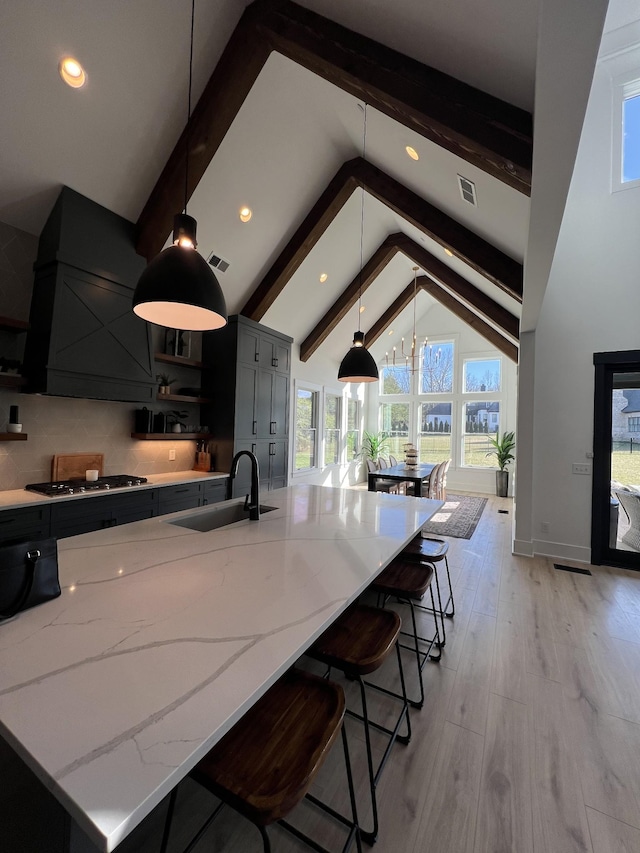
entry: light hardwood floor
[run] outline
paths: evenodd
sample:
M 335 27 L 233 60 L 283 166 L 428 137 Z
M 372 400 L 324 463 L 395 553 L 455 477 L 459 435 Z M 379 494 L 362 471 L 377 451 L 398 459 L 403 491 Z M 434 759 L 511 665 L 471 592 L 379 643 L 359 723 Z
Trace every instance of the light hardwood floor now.
M 513 557 L 510 552 L 511 500 L 490 498 L 472 540 L 450 540 L 450 563 L 455 586 L 456 616 L 447 621 L 448 635 L 440 664 L 429 662 L 424 671 L 427 698 L 423 710 L 412 712 L 413 738 L 408 747 L 396 744 L 378 787 L 381 828 L 376 853 L 632 853 L 640 853 L 640 573 L 592 566 L 592 577 L 555 570 L 551 559 Z M 247 853 L 263 849 L 256 830 L 226 809 L 196 850 Z M 181 793 L 172 852 L 179 850 L 211 798 L 185 782 Z M 162 806 L 122 845 L 122 853 L 149 853 L 158 849 Z M 339 848 L 341 835 L 323 815 L 304 803 L 291 818 L 312 831 L 321 842 Z M 340 807 L 343 800 L 343 772 L 339 750 L 334 750 L 314 790 Z M 347 721 L 362 814 L 367 815 L 363 741 L 358 722 Z M 307 849 L 276 827 L 272 835 L 274 850 L 283 853 Z M 375 698 L 372 709 L 385 719 L 392 710 L 388 700 Z M 392 657 L 378 676 L 388 682 L 396 678 Z M 414 678 L 411 658 L 404 658 L 409 678 Z M 355 702 L 352 685 L 346 684 L 347 695 Z

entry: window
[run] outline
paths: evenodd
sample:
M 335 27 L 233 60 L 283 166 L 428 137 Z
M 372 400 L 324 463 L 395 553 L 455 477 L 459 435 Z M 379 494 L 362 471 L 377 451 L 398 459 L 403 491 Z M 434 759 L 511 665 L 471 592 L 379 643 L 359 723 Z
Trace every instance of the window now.
M 420 404 L 419 427 L 419 462 L 437 463 L 451 457 L 452 402 L 437 402 Z
M 403 394 L 407 394 L 411 392 L 411 374 L 408 368 L 405 364 L 397 364 L 399 365 L 385 366 L 380 368 L 380 395 Z
M 453 392 L 454 360 L 454 342 L 444 342 L 427 344 L 422 351 L 420 378 L 420 393 L 424 394 L 431 393 L 449 393 Z
M 634 416 L 636 417 L 628 417 L 628 432 L 640 432 L 640 417 Z
M 464 405 L 463 464 L 467 466 L 478 467 L 495 467 L 495 457 L 487 456 L 492 449 L 489 439 L 490 434 L 494 437 L 500 428 L 500 402 L 480 401 L 482 402 L 469 402 Z
M 622 182 L 638 181 L 640 177 L 640 90 L 634 94 L 624 98 L 622 106 Z M 640 89 L 640 81 L 636 81 L 636 86 Z
M 330 465 L 339 463 L 340 459 L 341 435 L 341 405 L 342 401 L 341 396 L 329 393 L 325 395 L 324 420 L 324 465 Z
M 360 406 L 358 399 L 347 399 L 346 445 L 346 449 L 347 463 L 356 458 L 360 449 L 360 432 L 359 428 L 360 422 Z
M 317 444 L 318 402 L 319 392 L 303 387 L 297 387 L 295 402 L 295 432 L 294 471 L 306 470 L 317 467 Z
M 612 170 L 612 187 L 614 191 L 640 186 L 640 75 L 637 70 L 618 79 L 614 94 L 614 113 Z
M 501 359 L 470 359 L 464 361 L 463 372 L 463 392 L 495 392 L 501 390 Z
M 404 458 L 404 445 L 409 441 L 410 403 L 383 403 L 380 407 L 380 429 L 388 435 L 388 449 L 387 454 L 391 454 L 398 458 Z

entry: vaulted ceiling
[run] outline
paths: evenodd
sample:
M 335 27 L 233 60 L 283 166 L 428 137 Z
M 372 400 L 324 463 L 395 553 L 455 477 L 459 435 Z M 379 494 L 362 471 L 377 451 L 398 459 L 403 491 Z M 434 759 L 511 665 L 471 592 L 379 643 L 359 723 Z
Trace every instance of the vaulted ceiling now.
M 531 116 L 535 69 L 537 2 L 492 0 L 478 17 L 467 0 L 441 2 L 362 0 L 352 2 L 260 0 L 246 8 L 243 2 L 204 3 L 197 1 L 193 92 L 202 95 L 189 123 L 189 212 L 199 220 L 199 249 L 206 258 L 213 252 L 231 263 L 227 272 L 219 275 L 229 307 L 293 335 L 304 362 L 320 353 L 339 360 L 357 323 L 356 298 L 362 280 L 364 312 L 360 320 L 372 343 L 390 321 L 408 326 L 414 266 L 419 266 L 419 310 L 438 300 L 510 357 L 516 359 L 532 163 Z M 166 241 L 183 193 L 189 2 L 180 17 L 166 0 L 139 0 L 108 9 L 72 0 L 54 12 L 44 0 L 31 1 L 0 32 L 0 62 L 6 69 L 3 106 L 14 122 L 3 122 L 0 219 L 37 234 L 62 183 L 139 223 L 139 251 L 152 257 Z M 54 78 L 57 61 L 63 52 L 75 53 L 88 69 L 89 86 L 74 93 Z M 459 193 L 458 174 L 476 183 L 478 207 L 470 206 Z M 244 203 L 254 210 L 250 223 L 240 223 L 237 211 Z M 416 163 L 405 154 L 409 144 L 421 155 Z

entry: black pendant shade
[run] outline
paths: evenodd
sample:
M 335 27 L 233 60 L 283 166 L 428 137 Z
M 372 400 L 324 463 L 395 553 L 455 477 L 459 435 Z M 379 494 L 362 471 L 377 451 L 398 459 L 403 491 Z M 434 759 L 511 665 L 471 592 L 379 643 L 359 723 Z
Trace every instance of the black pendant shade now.
M 364 333 L 357 331 L 354 335 L 353 345 L 342 360 L 338 373 L 338 380 L 344 382 L 352 382 L 356 383 L 377 381 L 379 377 L 378 369 L 375 361 L 364 345 Z
M 208 263 L 195 249 L 196 242 L 195 238 L 196 220 L 184 214 L 177 214 L 174 221 L 174 245 L 165 249 L 150 262 L 140 277 L 133 298 L 133 310 L 140 317 L 155 324 L 174 329 L 200 331 L 222 328 L 227 322 L 227 311 L 224 296 L 219 283 Z

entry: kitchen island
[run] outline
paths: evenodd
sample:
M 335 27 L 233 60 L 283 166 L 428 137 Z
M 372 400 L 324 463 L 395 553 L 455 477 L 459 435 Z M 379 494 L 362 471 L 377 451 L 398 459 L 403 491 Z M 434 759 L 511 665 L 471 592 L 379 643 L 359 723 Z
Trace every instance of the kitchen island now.
M 193 519 L 202 528 L 225 503 L 68 538 L 58 543 L 62 597 L 23 613 L 0 627 L 0 733 L 66 809 L 71 818 L 64 853 L 112 851 L 246 711 L 399 552 L 441 505 L 438 501 L 359 491 L 300 485 L 266 493 L 261 500 L 274 510 L 263 513 L 259 522 L 243 521 L 204 533 L 181 525 Z

